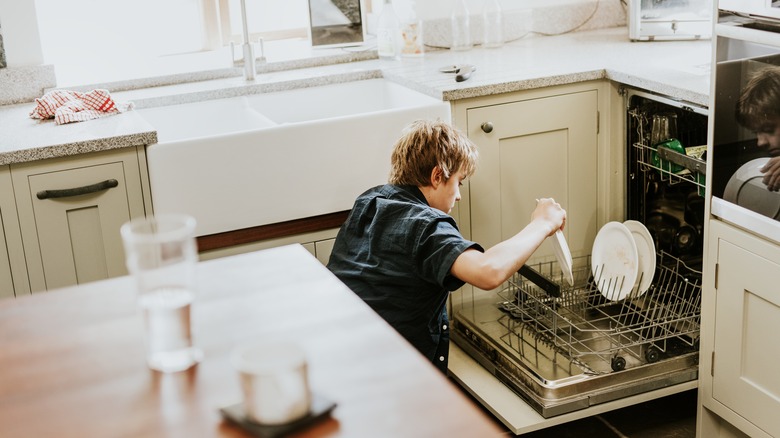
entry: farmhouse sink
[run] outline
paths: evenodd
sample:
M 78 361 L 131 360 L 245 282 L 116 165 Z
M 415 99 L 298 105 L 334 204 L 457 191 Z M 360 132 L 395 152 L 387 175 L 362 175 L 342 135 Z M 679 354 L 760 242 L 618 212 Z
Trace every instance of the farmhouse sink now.
M 138 110 L 157 130 L 159 142 L 146 148 L 154 212 L 159 214 L 177 212 L 190 214 L 197 219 L 196 235 L 200 236 L 325 214 L 350 209 L 355 198 L 368 188 L 387 181 L 392 147 L 406 125 L 419 118 L 450 120 L 449 104 L 383 79 L 367 80 L 247 96 Z

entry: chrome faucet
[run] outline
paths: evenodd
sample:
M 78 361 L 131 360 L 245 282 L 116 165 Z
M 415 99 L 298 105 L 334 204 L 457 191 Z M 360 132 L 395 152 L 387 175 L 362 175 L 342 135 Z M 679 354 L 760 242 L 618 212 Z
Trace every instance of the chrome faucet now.
M 256 76 L 256 62 L 257 58 L 255 56 L 254 45 L 250 42 L 247 19 L 246 6 L 245 0 L 241 0 L 241 14 L 243 29 L 243 42 L 242 46 L 243 50 L 244 70 L 244 76 L 246 80 L 254 80 Z M 261 38 L 260 43 L 260 60 L 264 62 L 265 58 L 263 55 L 263 43 Z

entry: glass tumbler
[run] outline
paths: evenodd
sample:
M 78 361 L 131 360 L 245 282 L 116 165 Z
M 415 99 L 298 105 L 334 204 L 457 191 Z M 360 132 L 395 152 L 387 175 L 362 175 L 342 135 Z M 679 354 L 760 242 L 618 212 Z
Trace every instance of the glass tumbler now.
M 652 118 L 650 145 L 654 147 L 660 143 L 677 137 L 677 115 L 674 113 L 661 113 L 659 114 L 654 114 Z
M 156 215 L 132 220 L 124 224 L 120 230 L 125 250 L 128 270 L 136 282 L 139 306 L 143 315 L 147 362 L 151 369 L 162 372 L 176 372 L 186 370 L 201 361 L 202 351 L 193 345 L 191 314 L 195 293 L 195 271 L 197 263 L 197 252 L 194 234 L 196 224 L 194 218 L 184 215 Z
M 451 14 L 451 21 L 452 35 L 451 50 L 468 50 L 472 48 L 470 18 L 470 13 L 466 4 L 465 0 L 455 0 Z
M 307 361 L 303 349 L 294 343 L 264 342 L 256 344 L 240 346 L 234 349 L 231 358 L 234 369 L 238 372 L 243 396 L 245 413 L 254 422 L 267 425 L 279 425 L 292 422 L 303 417 L 309 413 L 311 404 L 311 394 L 309 386 Z

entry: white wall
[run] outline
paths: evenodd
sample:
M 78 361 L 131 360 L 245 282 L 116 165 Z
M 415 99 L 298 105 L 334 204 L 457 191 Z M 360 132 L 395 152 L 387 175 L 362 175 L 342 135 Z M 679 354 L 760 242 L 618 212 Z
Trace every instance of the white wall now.
M 405 3 L 414 2 L 419 18 L 425 20 L 443 18 L 449 17 L 454 0 L 393 0 L 400 4 Z M 545 7 L 561 5 L 583 3 L 591 0 L 500 0 L 500 4 L 504 10 L 527 9 L 537 7 Z M 477 14 L 481 12 L 484 4 L 484 0 L 466 0 L 467 6 L 472 14 Z
M 2 25 L 3 41 L 8 67 L 34 66 L 43 64 L 43 58 L 35 10 L 35 2 L 31 0 L 0 0 L 0 21 Z

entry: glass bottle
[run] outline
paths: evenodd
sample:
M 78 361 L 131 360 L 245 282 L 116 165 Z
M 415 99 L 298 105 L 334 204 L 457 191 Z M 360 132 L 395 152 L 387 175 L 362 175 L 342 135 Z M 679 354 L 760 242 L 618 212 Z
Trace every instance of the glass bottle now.
M 493 48 L 502 46 L 504 42 L 503 21 L 501 4 L 499 0 L 485 0 L 482 13 L 483 21 L 483 47 Z
M 399 58 L 400 38 L 400 25 L 398 17 L 395 11 L 391 0 L 385 0 L 379 17 L 377 23 L 377 46 L 378 56 L 383 59 L 395 60 Z
M 407 12 L 401 14 L 401 44 L 400 53 L 402 57 L 422 57 L 424 52 L 423 31 L 423 23 L 417 16 L 415 11 L 416 7 L 415 2 L 411 1 Z
M 472 47 L 470 23 L 470 14 L 465 0 L 454 0 L 453 8 L 451 14 L 452 35 L 451 50 L 468 50 Z

